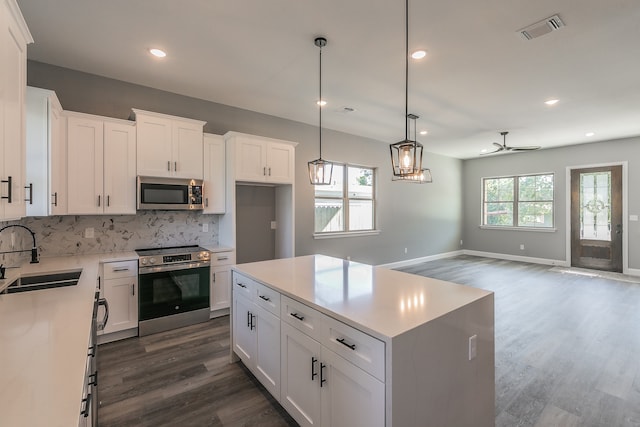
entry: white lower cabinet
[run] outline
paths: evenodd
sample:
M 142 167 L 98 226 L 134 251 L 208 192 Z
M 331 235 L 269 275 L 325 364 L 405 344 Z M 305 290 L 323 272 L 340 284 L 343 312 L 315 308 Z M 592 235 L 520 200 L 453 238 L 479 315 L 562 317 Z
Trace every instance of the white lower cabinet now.
M 233 271 L 233 350 L 243 362 L 301 426 L 351 427 L 356 426 L 381 427 L 385 425 L 384 343 L 377 339 L 321 313 L 306 305 L 280 294 L 273 289 Z
M 211 254 L 210 307 L 212 317 L 216 315 L 216 311 L 230 308 L 231 302 L 231 267 L 235 262 L 235 251 L 225 251 L 223 252 L 215 252 Z M 226 310 L 223 315 L 229 312 Z
M 368 426 L 384 426 L 385 422 L 385 392 L 384 383 L 357 367 L 297 329 L 283 322 L 281 344 L 282 368 L 281 404 L 301 426 L 329 426 L 333 427 Z
M 234 339 L 234 351 L 265 387 L 276 399 L 280 401 L 280 318 L 259 305 L 253 299 L 234 291 L 233 301 Z M 255 292 L 255 288 L 251 289 Z
M 138 284 L 137 259 L 128 261 L 106 262 L 101 265 L 102 270 L 100 288 L 102 298 L 106 299 L 108 306 L 108 317 L 101 334 L 108 334 L 136 328 L 138 327 Z M 102 313 L 97 317 L 102 318 Z

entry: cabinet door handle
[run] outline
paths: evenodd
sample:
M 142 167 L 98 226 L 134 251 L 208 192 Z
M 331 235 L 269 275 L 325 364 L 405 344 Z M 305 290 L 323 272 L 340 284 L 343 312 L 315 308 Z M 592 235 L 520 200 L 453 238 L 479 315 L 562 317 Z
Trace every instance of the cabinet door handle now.
M 56 208 L 58 205 L 58 193 L 56 192 L 54 192 L 53 197 L 53 203 L 52 203 Z
M 87 418 L 89 414 L 89 410 L 91 407 L 92 395 L 90 392 L 85 399 L 82 399 L 82 403 L 84 403 L 84 409 L 81 410 L 81 415 L 85 418 Z
M 99 275 L 97 279 L 98 281 L 98 288 L 100 291 L 101 287 L 101 278 Z
M 177 162 L 178 161 L 174 162 L 174 171 L 177 172 Z
M 97 206 L 100 207 L 101 205 L 101 195 L 98 195 Z
M 170 172 L 171 171 L 170 166 L 170 161 L 167 161 L 167 170 Z
M 324 373 L 324 369 L 328 366 L 326 364 L 322 363 L 320 365 L 320 387 L 323 387 L 323 383 L 327 382 L 327 381 L 323 374 Z
M 296 313 L 290 313 L 291 316 L 301 321 L 305 320 L 304 319 L 304 316 L 301 316 Z
M 9 184 L 8 185 L 7 194 L 7 196 L 1 196 L 0 198 L 2 199 L 6 199 L 8 203 L 12 203 L 12 177 L 8 176 L 7 180 L 1 180 L 0 182 Z
M 212 278 L 213 283 L 217 282 L 216 281 L 216 274 L 214 271 Z
M 251 330 L 255 329 L 256 325 L 255 325 L 254 321 L 256 318 L 256 316 L 251 313 L 250 316 L 251 314 L 251 321 L 250 328 Z
M 97 386 L 98 384 L 98 372 L 97 369 L 94 373 L 89 375 L 89 380 L 88 385 L 93 385 Z
M 110 205 L 110 195 L 107 195 L 107 207 L 111 206 Z
M 354 344 L 348 344 L 345 340 L 344 338 L 339 338 L 341 339 L 336 339 L 336 341 L 351 349 L 351 350 L 355 350 L 356 349 L 356 345 Z
M 96 353 L 96 345 L 98 344 L 95 344 L 88 348 L 89 351 L 87 355 L 89 357 L 95 357 Z
M 268 175 L 271 176 L 271 167 L 269 167 L 268 170 Z
M 266 167 L 263 167 L 263 175 L 266 176 Z
M 205 198 L 205 207 L 208 207 L 208 198 Z
M 135 296 L 135 284 L 130 285 L 132 286 L 132 296 Z
M 318 374 L 319 373 L 315 372 L 315 364 L 317 363 L 318 359 L 314 357 L 312 357 L 311 364 L 311 380 L 313 381 Z
M 109 305 L 107 300 L 101 297 L 98 301 L 98 305 L 101 305 L 105 306 L 105 315 L 98 329 L 103 330 L 104 330 L 105 327 L 107 323 L 109 316 Z
M 28 184 L 30 185 L 24 187 L 24 188 L 29 190 L 29 198 L 26 198 L 25 201 L 26 202 L 28 201 L 31 206 L 33 203 L 33 183 Z
M 250 328 L 251 328 L 251 314 L 248 310 L 247 312 L 247 327 Z
M 259 297 L 265 301 L 269 302 L 270 300 L 270 298 L 266 296 L 262 295 L 259 295 Z

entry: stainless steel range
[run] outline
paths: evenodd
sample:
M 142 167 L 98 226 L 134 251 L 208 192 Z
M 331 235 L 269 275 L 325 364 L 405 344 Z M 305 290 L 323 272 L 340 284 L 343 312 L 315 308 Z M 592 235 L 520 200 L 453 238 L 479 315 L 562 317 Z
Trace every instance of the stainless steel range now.
M 210 252 L 200 246 L 181 246 L 175 247 L 142 249 L 136 250 L 139 257 L 139 336 L 147 335 L 209 320 L 210 310 L 209 298 L 210 292 Z

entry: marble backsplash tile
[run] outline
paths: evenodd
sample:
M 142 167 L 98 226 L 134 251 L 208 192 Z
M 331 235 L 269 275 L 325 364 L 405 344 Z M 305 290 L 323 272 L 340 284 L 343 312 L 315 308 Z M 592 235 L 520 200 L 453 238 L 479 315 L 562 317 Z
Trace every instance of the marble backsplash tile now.
M 30 217 L 11 222 L 0 222 L 0 228 L 10 224 L 19 224 L 29 227 L 36 235 L 36 242 L 41 256 L 46 257 L 67 255 L 118 252 L 150 247 L 218 244 L 218 215 L 207 215 L 197 212 L 167 211 L 141 211 L 134 215 L 100 216 L 68 216 Z M 31 235 L 25 230 L 20 228 L 11 228 L 0 233 L 0 252 L 13 250 L 30 249 L 32 245 Z M 30 259 L 30 253 L 25 252 L 20 254 L 8 254 L 0 255 L 0 261 L 6 265 L 14 265 L 20 261 Z M 94 238 L 86 238 L 84 235 L 86 228 L 94 228 Z M 11 248 L 11 231 L 14 231 L 14 249 Z M 202 232 L 202 224 L 208 224 L 208 232 Z

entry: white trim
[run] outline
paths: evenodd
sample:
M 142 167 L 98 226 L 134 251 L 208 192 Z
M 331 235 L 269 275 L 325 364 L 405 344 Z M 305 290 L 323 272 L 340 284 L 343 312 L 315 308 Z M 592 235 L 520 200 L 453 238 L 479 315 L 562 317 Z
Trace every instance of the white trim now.
M 191 123 L 197 125 L 203 126 L 208 122 L 190 118 L 186 118 L 162 113 L 143 110 L 135 108 L 131 108 L 134 117 L 137 122 L 137 115 L 149 116 L 164 119 L 173 120 L 177 120 L 186 122 Z
M 461 252 L 465 255 L 477 256 L 514 261 L 524 262 L 538 264 L 548 265 L 569 267 L 569 263 L 564 260 L 559 260 L 540 258 L 531 257 L 514 255 L 470 250 L 464 250 Z
M 449 252 L 417 258 L 406 260 L 383 264 L 376 265 L 377 267 L 388 268 L 397 268 L 406 267 L 418 264 L 425 262 L 448 258 L 457 256 L 462 255 L 464 251 L 460 250 L 457 251 Z
M 314 233 L 313 236 L 314 239 L 329 239 L 333 238 L 354 237 L 360 237 L 372 235 L 377 235 L 381 233 L 381 230 L 375 229 L 377 230 L 354 231 L 342 232 L 320 233 Z
M 627 268 L 627 271 L 623 274 L 626 274 L 632 276 L 640 276 L 640 269 L 631 268 Z
M 549 233 L 557 231 L 557 228 L 553 227 L 546 228 L 540 227 L 528 227 L 522 226 L 518 227 L 514 226 L 500 226 L 480 225 L 479 227 L 480 229 L 495 230 L 521 231 L 532 232 L 545 232 Z
M 571 266 L 571 171 L 575 169 L 583 169 L 603 167 L 618 166 L 622 166 L 622 224 L 623 228 L 622 245 L 622 273 L 633 275 L 630 271 L 628 264 L 628 171 L 628 161 L 619 161 L 621 162 L 602 163 L 583 165 L 574 165 L 566 167 L 566 193 L 565 197 L 566 209 L 566 241 L 565 245 L 566 249 L 565 253 L 567 266 Z

